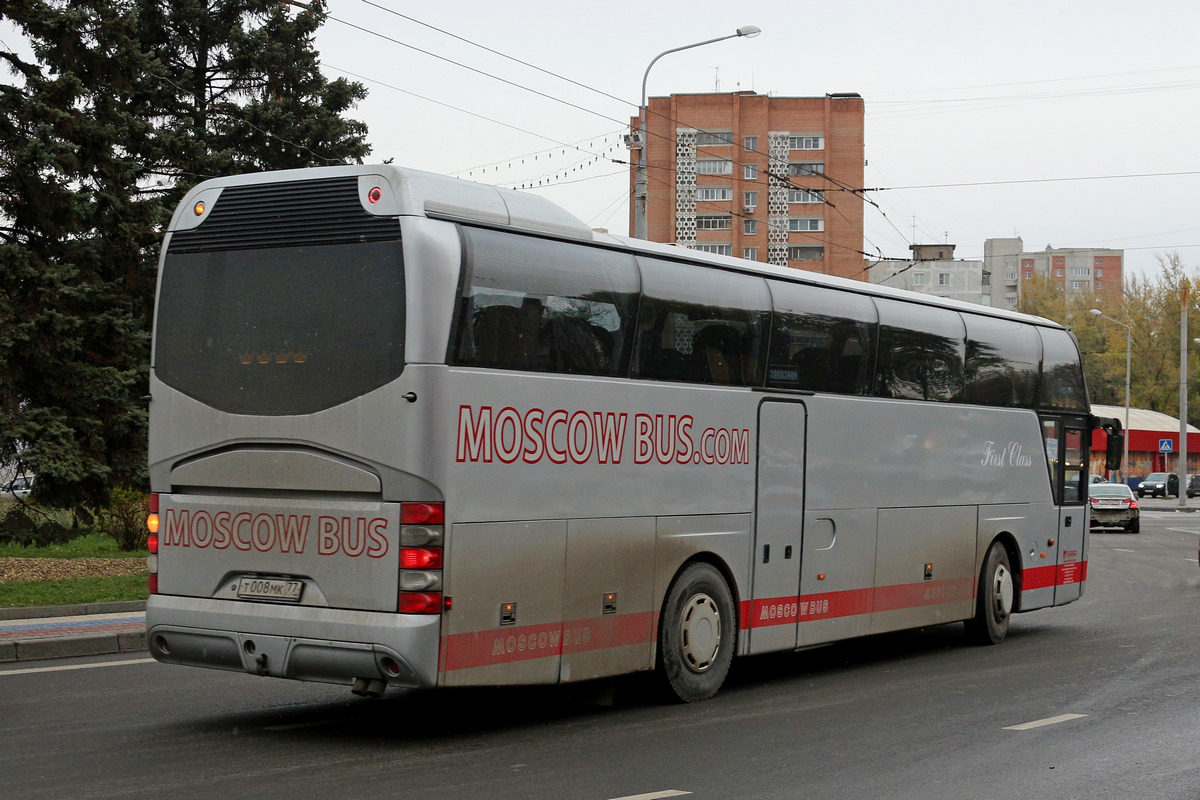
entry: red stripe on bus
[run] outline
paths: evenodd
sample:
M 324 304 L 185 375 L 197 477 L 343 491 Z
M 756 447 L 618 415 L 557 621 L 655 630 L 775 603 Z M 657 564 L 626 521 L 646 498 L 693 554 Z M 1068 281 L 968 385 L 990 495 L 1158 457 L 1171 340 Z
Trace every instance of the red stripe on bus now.
M 1052 564 L 1026 569 L 1022 574 L 1022 591 L 1028 591 L 1062 585 L 1071 585 L 1085 582 L 1087 578 L 1087 561 L 1058 565 Z
M 657 639 L 657 612 L 641 612 L 571 621 L 455 634 L 443 637 L 439 668 L 448 671 L 516 662 L 622 646 L 651 643 Z M 741 601 L 739 605 L 741 630 L 908 609 L 974 599 L 977 585 L 973 577 L 946 580 Z M 1049 565 L 1025 570 L 1022 577 L 1024 590 L 1086 582 L 1087 565 L 1085 561 L 1062 565 Z
M 648 644 L 655 639 L 655 614 L 650 612 L 612 615 L 567 622 L 504 628 L 443 636 L 441 670 L 448 671 L 502 664 L 636 644 Z

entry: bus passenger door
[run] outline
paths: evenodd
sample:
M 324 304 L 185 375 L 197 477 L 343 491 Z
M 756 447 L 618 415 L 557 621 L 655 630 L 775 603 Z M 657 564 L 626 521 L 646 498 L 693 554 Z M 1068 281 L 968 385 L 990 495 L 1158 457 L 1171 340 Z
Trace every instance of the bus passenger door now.
M 1059 525 L 1056 534 L 1047 538 L 1057 540 L 1052 544 L 1046 541 L 1041 549 L 1053 562 L 1054 605 L 1060 605 L 1080 598 L 1086 578 L 1088 534 L 1090 519 L 1087 497 L 1088 463 L 1090 433 L 1085 418 L 1066 416 L 1057 418 L 1043 417 L 1042 421 L 1055 503 L 1059 506 Z M 1042 567 L 1036 561 L 1034 567 Z
M 806 411 L 802 402 L 769 400 L 760 404 L 758 432 L 758 463 L 756 493 L 756 518 L 753 554 L 752 600 L 747 628 L 750 653 L 795 649 L 797 642 L 798 611 L 804 501 Z

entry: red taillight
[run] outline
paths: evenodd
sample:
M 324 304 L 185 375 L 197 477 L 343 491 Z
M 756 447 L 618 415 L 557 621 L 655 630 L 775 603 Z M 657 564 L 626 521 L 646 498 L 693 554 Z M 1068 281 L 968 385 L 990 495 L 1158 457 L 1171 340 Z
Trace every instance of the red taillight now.
M 148 496 L 148 509 L 150 513 L 157 514 L 159 511 L 159 496 L 157 493 L 153 493 Z
M 410 502 L 401 504 L 401 525 L 444 525 L 444 503 L 419 503 Z
M 159 551 L 159 538 L 157 533 L 150 533 L 147 537 L 147 548 L 150 554 L 157 554 Z
M 1098 498 L 1093 497 L 1088 501 L 1093 505 L 1098 505 L 1099 501 L 1098 502 Z
M 397 609 L 399 613 L 418 614 L 437 614 L 441 612 L 442 604 L 442 594 L 440 593 L 400 592 L 398 596 Z
M 158 574 L 150 574 L 147 579 L 147 588 L 150 594 L 158 594 Z
M 402 569 L 435 570 L 442 568 L 442 559 L 443 553 L 442 548 L 402 548 L 400 552 L 400 565 Z
M 1128 502 L 1129 502 L 1129 508 L 1138 508 L 1139 506 L 1137 500 L 1131 498 Z

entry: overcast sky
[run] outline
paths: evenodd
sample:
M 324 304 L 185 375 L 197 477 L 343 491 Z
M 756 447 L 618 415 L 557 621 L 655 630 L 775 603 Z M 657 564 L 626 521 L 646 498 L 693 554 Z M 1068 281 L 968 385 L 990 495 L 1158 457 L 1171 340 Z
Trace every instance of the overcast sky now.
M 764 32 L 754 39 L 733 39 L 663 57 L 649 75 L 648 94 L 749 90 L 785 97 L 856 91 L 865 98 L 868 196 L 864 251 L 905 258 L 912 242 L 954 242 L 959 258 L 982 258 L 984 239 L 1019 235 L 1028 250 L 1076 246 L 1122 248 L 1133 271 L 1157 271 L 1155 254 L 1177 250 L 1189 267 L 1200 265 L 1200 216 L 1194 199 L 1200 186 L 1200 2 L 1181 0 L 984 3 L 880 0 L 747 5 L 731 15 L 729 2 L 602 4 L 540 0 L 500 3 L 477 0 L 416 4 L 390 0 L 329 0 L 331 18 L 316 40 L 327 74 L 361 80 L 371 93 L 351 114 L 369 124 L 372 159 L 508 186 L 542 182 L 538 190 L 593 226 L 628 233 L 628 179 L 622 135 L 638 103 L 643 72 L 657 53 L 757 24 Z
M 636 111 L 643 74 L 652 57 L 667 49 L 731 33 L 741 25 L 758 25 L 764 33 L 664 56 L 649 73 L 648 94 L 749 90 L 780 96 L 815 96 L 858 91 L 866 101 L 866 182 L 879 209 L 867 208 L 864 251 L 904 258 L 911 242 L 954 242 L 959 257 L 982 258 L 984 239 L 1020 235 L 1027 250 L 1071 246 L 1122 247 L 1133 270 L 1157 270 L 1155 254 L 1177 249 L 1190 267 L 1200 263 L 1200 216 L 1194 199 L 1200 186 L 1200 3 L 1156 0 L 1137 3 L 1010 0 L 1004 4 L 885 0 L 749 5 L 731 15 L 729 2 L 597 4 L 537 0 L 504 4 L 474 0 L 419 5 L 391 0 L 330 0 L 331 18 L 317 40 L 329 76 L 355 73 L 372 92 L 355 113 L 369 125 L 375 159 L 507 186 L 543 179 L 549 188 L 536 189 L 591 225 L 623 234 L 628 231 L 627 168 L 608 159 L 624 160 L 623 121 Z M 451 37 L 447 33 L 502 53 L 507 59 Z M 570 80 L 559 80 L 511 58 Z

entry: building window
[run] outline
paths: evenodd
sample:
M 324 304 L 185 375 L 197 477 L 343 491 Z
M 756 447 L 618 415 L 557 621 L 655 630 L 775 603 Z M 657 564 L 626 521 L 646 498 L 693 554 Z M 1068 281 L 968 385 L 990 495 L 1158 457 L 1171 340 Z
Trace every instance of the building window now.
M 732 161 L 724 159 L 700 159 L 696 161 L 696 173 L 702 175 L 727 175 L 732 174 Z
M 818 191 L 800 190 L 789 190 L 788 195 L 788 204 L 818 204 L 824 202 L 823 193 Z
M 789 149 L 794 150 L 819 150 L 824 149 L 824 137 L 819 135 L 803 135 L 799 136 L 789 136 Z
M 1086 288 L 1091 286 L 1091 281 L 1071 281 L 1071 288 L 1076 289 L 1081 289 Z
M 752 236 L 757 234 L 757 227 L 758 221 L 754 219 L 743 219 L 743 229 L 744 235 Z
M 922 273 L 914 273 L 912 276 L 914 286 L 921 286 L 925 285 L 926 274 Z
M 1032 270 L 1026 270 L 1025 275 L 1025 279 L 1028 280 L 1032 280 L 1033 275 Z
M 1071 275 L 1076 277 L 1089 276 L 1090 272 L 1089 268 L 1083 267 L 1076 267 L 1071 269 Z
M 824 258 L 824 248 L 819 246 L 790 246 L 788 249 L 788 259 L 791 261 L 822 261 Z
M 1060 268 L 1059 268 L 1055 270 L 1056 274 L 1056 277 L 1060 277 L 1058 278 L 1064 277 L 1064 269 Z
M 821 218 L 792 218 L 788 220 L 788 231 L 795 232 L 824 231 L 824 220 Z
M 758 176 L 758 166 L 753 164 L 746 164 L 744 167 L 744 180 L 756 180 Z
M 758 191 L 747 191 L 743 193 L 743 206 L 747 212 L 753 211 L 757 206 Z
M 697 187 L 697 201 L 727 201 L 732 199 L 733 192 L 731 188 L 727 187 Z
M 749 260 L 756 261 L 758 256 L 758 247 L 745 247 L 743 250 L 743 258 Z
M 696 216 L 696 227 L 700 230 L 728 230 L 732 229 L 732 217 L 727 215 L 719 216 Z
M 1103 291 L 1103 281 L 1099 280 L 1095 280 L 1095 288 L 1097 292 Z
M 728 145 L 732 144 L 732 134 L 729 132 L 704 132 L 702 131 L 697 133 L 697 146 Z
M 746 136 L 744 139 L 744 150 L 750 152 L 757 152 L 758 148 L 758 136 Z
M 1095 271 L 1095 277 L 1098 279 L 1103 277 L 1103 269 L 1098 267 L 1097 267 Z
M 710 253 L 727 256 L 732 255 L 732 246 L 729 244 L 696 244 L 692 249 L 702 252 Z
M 938 274 L 938 286 L 947 286 L 951 284 L 951 278 L 950 273 L 940 272 Z
M 790 163 L 788 169 L 788 174 L 793 176 L 814 175 L 819 175 L 824 174 L 824 163 L 820 162 L 806 162 L 802 163 Z
M 1005 302 L 1006 306 L 1013 307 L 1017 306 L 1018 298 L 1014 297 L 1006 297 Z

